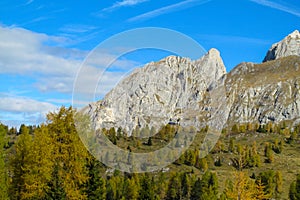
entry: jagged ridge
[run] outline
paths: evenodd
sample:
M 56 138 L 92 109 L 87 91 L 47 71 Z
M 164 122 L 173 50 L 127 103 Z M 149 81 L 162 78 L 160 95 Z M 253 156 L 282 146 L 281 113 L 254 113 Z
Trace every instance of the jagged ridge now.
M 299 118 L 300 112 L 300 100 L 299 81 L 300 73 L 299 69 L 300 61 L 300 34 L 296 30 L 282 41 L 273 45 L 263 61 L 270 61 L 261 64 L 247 63 L 242 63 L 227 74 L 223 61 L 218 50 L 212 49 L 203 57 L 196 61 L 175 56 L 170 56 L 158 62 L 152 62 L 141 68 L 136 69 L 133 73 L 123 80 L 100 101 L 92 104 L 86 110 L 92 118 L 95 128 L 101 128 L 122 127 L 130 134 L 133 129 L 137 127 L 153 126 L 157 128 L 170 122 L 179 123 L 184 126 L 194 126 L 199 128 L 208 125 L 219 128 L 236 123 L 243 123 L 252 122 L 257 123 L 278 122 L 284 120 L 295 120 Z

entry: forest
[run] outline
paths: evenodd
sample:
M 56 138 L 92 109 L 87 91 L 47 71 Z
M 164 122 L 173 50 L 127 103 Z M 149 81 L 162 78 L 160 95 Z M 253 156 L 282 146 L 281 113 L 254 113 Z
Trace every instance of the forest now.
M 47 120 L 44 124 L 36 125 L 21 125 L 19 129 L 0 124 L 0 199 L 20 200 L 25 199 L 68 199 L 115 199 L 146 200 L 163 199 L 222 200 L 283 199 L 300 200 L 300 126 L 293 126 L 292 122 L 286 121 L 279 124 L 235 124 L 222 130 L 221 137 L 210 153 L 204 158 L 198 157 L 201 152 L 200 145 L 203 140 L 203 136 L 209 127 L 202 128 L 196 136 L 191 146 L 174 162 L 161 170 L 148 173 L 128 173 L 108 168 L 90 154 L 81 141 L 76 130 L 74 120 L 75 110 L 71 107 L 62 107 L 56 112 L 47 113 Z M 155 150 L 168 143 L 176 135 L 177 125 L 168 124 L 160 129 L 155 136 L 140 139 L 135 137 L 142 132 L 157 132 L 152 128 L 147 127 L 143 130 L 135 129 L 133 134 L 129 137 L 118 127 L 102 131 L 112 143 L 128 151 L 139 152 L 147 152 Z

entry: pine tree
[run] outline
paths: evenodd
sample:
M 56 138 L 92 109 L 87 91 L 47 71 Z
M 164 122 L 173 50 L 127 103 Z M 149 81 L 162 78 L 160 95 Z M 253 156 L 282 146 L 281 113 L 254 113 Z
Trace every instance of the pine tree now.
M 124 195 L 125 199 L 136 200 L 138 199 L 139 195 L 139 188 L 135 181 L 135 179 L 131 178 L 132 179 L 128 178 L 125 180 L 124 187 Z
M 289 190 L 289 199 L 292 200 L 298 200 L 296 196 L 297 194 L 296 186 L 296 182 L 295 181 L 291 183 Z
M 168 200 L 172 200 L 181 199 L 182 197 L 181 183 L 181 179 L 180 174 L 174 174 L 169 183 L 169 186 L 167 194 L 167 198 Z
M 190 199 L 191 187 L 191 182 L 190 178 L 187 173 L 184 173 L 181 178 L 182 195 L 184 198 L 185 199 Z
M 215 173 L 209 172 L 207 171 L 203 176 L 201 180 L 201 185 L 200 189 L 201 193 L 200 199 L 203 200 L 209 199 L 214 200 L 219 199 L 217 198 L 218 190 L 218 182 L 217 177 Z
M 155 199 L 154 188 L 154 180 L 150 178 L 148 174 L 147 174 L 142 178 L 141 183 L 141 185 L 139 193 L 139 199 L 142 200 L 153 200 Z
M 93 200 L 98 200 L 106 199 L 106 181 L 105 179 L 101 177 L 101 172 L 102 164 L 93 157 L 91 156 L 90 160 L 87 166 L 88 166 L 88 168 L 89 178 L 86 187 L 86 192 L 88 196 L 88 199 Z
M 10 174 L 12 175 L 12 179 L 9 190 L 11 200 L 12 199 L 25 199 L 26 195 L 25 180 L 24 180 L 28 172 L 28 170 L 27 166 L 29 166 L 32 162 L 32 158 L 30 155 L 33 145 L 32 137 L 29 134 L 29 129 L 24 125 L 20 132 L 21 133 L 17 139 L 12 151 L 13 151 L 11 156 L 10 157 L 9 164 Z
M 290 186 L 289 195 L 290 199 L 293 200 L 300 200 L 300 174 L 298 174 L 296 180 L 297 181 L 293 181 Z
M 7 167 L 5 163 L 6 153 L 4 149 L 7 143 L 6 135 L 7 133 L 6 129 L 4 125 L 0 124 L 0 199 L 6 200 L 7 198 L 8 200 L 8 180 L 7 171 Z
M 201 189 L 200 191 L 201 185 L 201 180 L 199 177 L 194 184 L 192 188 L 191 195 L 191 200 L 199 200 L 201 197 Z

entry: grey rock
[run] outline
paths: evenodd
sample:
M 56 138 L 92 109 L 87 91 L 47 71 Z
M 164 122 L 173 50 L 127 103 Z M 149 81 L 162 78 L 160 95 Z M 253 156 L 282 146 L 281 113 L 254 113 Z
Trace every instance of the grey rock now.
M 300 56 L 300 34 L 298 30 L 295 30 L 294 32 L 290 34 L 281 41 L 277 43 L 272 45 L 272 46 L 267 53 L 267 54 L 264 59 L 263 62 L 269 61 L 284 57 L 292 55 L 296 55 Z
M 172 56 L 167 57 L 157 62 L 152 62 L 141 68 L 137 68 L 134 72 L 124 79 L 100 101 L 91 104 L 82 111 L 88 113 L 92 120 L 95 129 L 103 128 L 122 127 L 129 136 L 136 127 L 142 128 L 147 126 L 159 129 L 162 125 L 179 123 L 183 126 L 193 126 L 199 129 L 207 125 L 220 131 L 223 127 L 239 123 L 258 123 L 262 124 L 270 122 L 277 123 L 284 120 L 294 120 L 295 122 L 300 120 L 300 49 L 299 45 L 300 37 L 299 31 L 295 31 L 280 42 L 273 45 L 265 58 L 265 62 L 261 64 L 247 63 L 241 63 L 228 73 L 227 73 L 219 51 L 212 48 L 208 53 L 198 60 L 193 61 L 187 58 Z
M 201 114 L 204 106 L 200 104 L 207 92 L 207 88 L 212 85 L 219 79 L 226 74 L 226 69 L 220 55 L 219 51 L 215 49 L 211 49 L 207 54 L 198 60 L 194 61 L 187 58 L 183 58 L 175 56 L 170 56 L 158 62 L 152 62 L 141 68 L 136 69 L 134 72 L 123 80 L 105 96 L 103 100 L 90 104 L 89 108 L 85 108 L 85 112 L 89 113 L 92 118 L 95 129 L 101 128 L 122 127 L 130 135 L 133 129 L 137 127 L 141 128 L 146 126 L 158 128 L 163 125 L 170 123 L 179 123 L 185 126 L 193 125 L 197 127 L 204 126 L 199 118 L 204 118 Z

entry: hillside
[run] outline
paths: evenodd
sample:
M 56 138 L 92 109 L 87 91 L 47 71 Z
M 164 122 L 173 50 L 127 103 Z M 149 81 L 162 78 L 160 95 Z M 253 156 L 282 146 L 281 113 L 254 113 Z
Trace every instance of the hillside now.
M 297 120 L 300 114 L 299 65 L 300 33 L 295 31 L 281 41 L 273 45 L 270 51 L 274 52 L 274 56 L 266 59 L 264 63 L 241 63 L 227 74 L 219 50 L 212 49 L 200 59 L 193 61 L 187 58 L 171 56 L 157 62 L 152 62 L 141 68 L 137 69 L 122 81 L 105 96 L 103 100 L 91 104 L 84 111 L 91 116 L 95 129 L 121 127 L 129 136 L 136 127 L 143 128 L 147 125 L 157 129 L 168 123 L 179 123 L 183 126 L 194 126 L 199 130 L 207 125 L 218 130 L 236 123 L 258 123 L 279 122 L 283 120 Z

